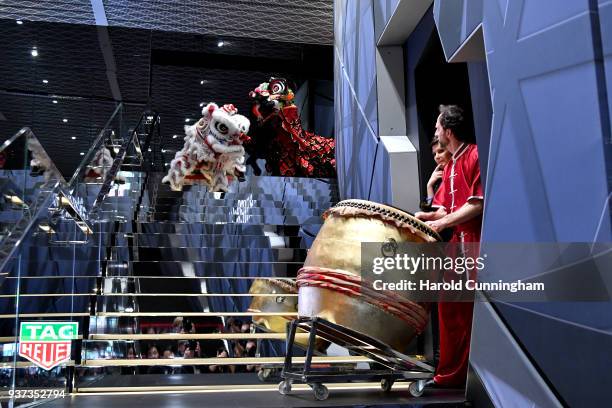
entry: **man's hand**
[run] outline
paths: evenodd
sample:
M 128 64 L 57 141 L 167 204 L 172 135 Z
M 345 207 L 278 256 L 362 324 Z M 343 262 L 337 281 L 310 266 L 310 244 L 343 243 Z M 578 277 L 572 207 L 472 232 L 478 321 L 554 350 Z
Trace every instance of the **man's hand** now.
M 426 222 L 427 225 L 434 230 L 434 231 L 439 232 L 447 228 L 450 225 L 448 225 L 446 217 L 444 217 L 437 220 L 429 221 Z
M 431 221 L 439 219 L 443 217 L 447 214 L 445 210 L 441 207 L 437 207 L 436 211 L 430 212 L 416 212 L 415 215 L 416 218 L 423 221 Z
M 431 220 L 433 217 L 434 212 L 420 212 L 420 211 L 415 213 L 415 217 L 420 220 L 425 221 Z
M 439 232 L 447 228 L 456 226 L 465 222 L 481 214 L 482 214 L 483 206 L 482 200 L 474 200 L 464 204 L 458 211 L 447 215 L 444 211 L 440 212 L 443 216 L 435 218 L 431 218 L 425 223 L 437 232 Z M 438 210 L 437 212 L 433 214 L 438 214 Z

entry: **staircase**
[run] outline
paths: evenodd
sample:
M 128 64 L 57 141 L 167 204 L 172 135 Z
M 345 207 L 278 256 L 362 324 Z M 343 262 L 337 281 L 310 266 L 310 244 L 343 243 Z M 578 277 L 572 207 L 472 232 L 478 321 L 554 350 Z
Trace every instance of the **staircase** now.
M 93 235 L 86 244 L 53 244 L 70 240 L 71 231 L 60 228 L 51 236 L 41 231 L 35 232 L 24 251 L 20 279 L 17 270 L 11 272 L 10 282 L 20 282 L 20 318 L 32 320 L 70 320 L 79 322 L 82 339 L 66 369 L 54 369 L 54 386 L 61 387 L 64 380 L 71 391 L 79 393 L 114 391 L 203 389 L 231 384 L 262 385 L 262 380 L 269 379 L 268 387 L 276 389 L 278 381 L 273 369 L 281 366 L 284 349 L 284 334 L 265 332 L 250 322 L 256 313 L 247 311 L 251 300 L 248 292 L 253 279 L 274 277 L 294 279 L 321 224 L 323 212 L 338 200 L 336 182 L 331 180 L 263 177 L 247 177 L 245 182 L 234 184 L 228 193 L 211 193 L 201 186 L 188 186 L 180 193 L 161 183 L 162 173 L 124 172 L 126 183 L 114 185 L 102 203 Z M 90 203 L 97 195 L 99 185 L 89 184 L 82 190 Z M 247 342 L 256 343 L 256 350 L 242 351 L 235 344 L 245 346 Z M 34 385 L 45 373 L 40 372 L 27 378 Z M 24 373 L 32 365 L 24 361 L 18 364 Z M 361 359 L 328 357 L 331 362 Z M 186 359 L 184 348 L 193 347 Z M 17 383 L 26 379 L 18 372 Z
M 83 359 L 75 383 L 75 391 L 80 393 L 110 391 L 207 389 L 212 386 L 261 384 L 260 380 L 268 377 L 270 372 L 262 367 L 280 365 L 284 348 L 284 333 L 264 333 L 251 323 L 255 313 L 248 311 L 250 300 L 248 289 L 255 278 L 276 277 L 294 279 L 305 258 L 307 249 L 322 221 L 321 214 L 338 200 L 335 181 L 329 180 L 251 177 L 242 183 L 233 185 L 229 193 L 212 193 L 197 185 L 187 187 L 181 192 L 174 192 L 161 183 L 162 173 L 131 173 L 124 186 L 116 187 L 117 191 L 123 189 L 125 194 L 107 197 L 101 208 L 112 224 L 106 236 L 108 240 L 107 256 L 95 289 L 98 294 L 91 312 L 89 329 L 83 340 Z M 248 354 L 235 344 L 245 346 L 248 341 L 258 345 Z

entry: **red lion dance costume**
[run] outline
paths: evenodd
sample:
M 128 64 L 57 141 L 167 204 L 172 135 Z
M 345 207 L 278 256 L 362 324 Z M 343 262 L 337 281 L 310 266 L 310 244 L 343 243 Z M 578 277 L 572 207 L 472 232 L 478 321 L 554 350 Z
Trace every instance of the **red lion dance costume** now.
M 280 78 L 270 78 L 269 82 L 262 83 L 254 91 L 250 92 L 250 96 L 254 101 L 252 111 L 260 127 L 253 133 L 253 139 L 247 149 L 251 156 L 249 160 L 257 175 L 259 170 L 255 163 L 255 158 L 260 157 L 266 159 L 266 170 L 274 176 L 317 177 L 331 178 L 336 177 L 335 160 L 335 140 L 316 135 L 303 129 L 297 107 L 293 102 L 294 94 L 287 84 L 287 80 Z

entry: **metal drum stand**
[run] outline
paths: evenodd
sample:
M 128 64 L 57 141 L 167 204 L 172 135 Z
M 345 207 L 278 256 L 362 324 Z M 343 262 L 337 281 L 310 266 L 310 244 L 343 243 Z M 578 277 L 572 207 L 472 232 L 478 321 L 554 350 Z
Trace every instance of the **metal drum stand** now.
M 265 382 L 278 381 L 281 373 L 285 363 L 279 363 L 277 364 L 268 364 L 257 372 L 258 381 Z M 254 330 L 253 333 L 278 333 L 268 329 L 263 325 L 253 323 Z M 262 344 L 264 340 L 260 339 L 257 339 L 257 353 L 256 357 L 260 357 L 260 350 L 262 350 Z M 302 353 L 306 351 L 306 347 L 296 342 L 294 345 L 296 349 L 302 351 Z M 325 356 L 325 354 L 316 349 L 312 352 L 314 356 Z M 288 320 L 287 325 L 292 324 Z
M 380 381 L 382 390 L 388 393 L 396 381 L 410 381 L 409 392 L 414 398 L 422 395 L 427 380 L 432 378 L 434 374 L 434 368 L 420 360 L 397 352 L 385 344 L 372 338 L 317 317 L 312 317 L 296 319 L 288 323 L 285 358 L 279 386 L 279 392 L 284 395 L 290 394 L 292 383 L 299 382 L 308 384 L 313 390 L 315 399 L 322 401 L 328 399 L 329 391 L 323 383 L 332 383 L 356 381 Z M 352 353 L 363 356 L 385 367 L 384 369 L 374 369 L 320 368 L 312 365 L 312 358 L 315 353 L 315 340 L 318 336 L 347 349 Z M 294 367 L 292 353 L 294 345 L 296 332 L 298 328 L 309 331 L 309 339 L 303 368 Z

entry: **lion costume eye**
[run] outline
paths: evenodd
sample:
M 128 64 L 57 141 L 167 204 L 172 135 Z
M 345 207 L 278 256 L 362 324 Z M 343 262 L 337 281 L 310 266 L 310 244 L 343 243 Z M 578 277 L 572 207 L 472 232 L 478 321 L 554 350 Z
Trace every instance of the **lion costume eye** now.
M 224 135 L 226 135 L 227 134 L 229 130 L 227 126 L 224 124 L 220 122 L 217 122 L 215 126 L 216 130 L 220 133 Z
M 270 83 L 270 90 L 275 94 L 281 94 L 285 92 L 285 85 L 283 81 L 277 80 L 275 80 Z

